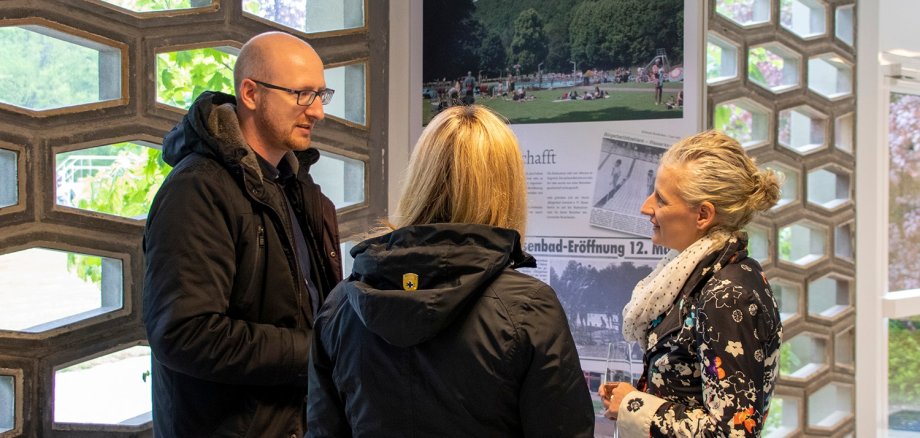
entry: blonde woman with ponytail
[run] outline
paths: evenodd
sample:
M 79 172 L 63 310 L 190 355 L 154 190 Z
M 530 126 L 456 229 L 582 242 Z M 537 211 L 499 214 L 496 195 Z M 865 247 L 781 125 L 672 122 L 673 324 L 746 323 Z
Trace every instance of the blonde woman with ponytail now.
M 671 147 L 662 157 L 653 191 L 640 210 L 653 224 L 652 242 L 672 249 L 647 278 L 639 282 L 623 312 L 623 335 L 626 340 L 638 342 L 644 350 L 644 372 L 635 387 L 623 381 L 600 388 L 607 417 L 616 420 L 621 436 L 682 437 L 759 437 L 765 422 L 778 371 L 782 326 L 772 291 L 758 262 L 748 256 L 747 236 L 742 230 L 756 213 L 770 209 L 779 200 L 780 184 L 775 173 L 759 170 L 737 141 L 718 131 L 708 131 L 683 139 Z
M 523 161 L 516 137 L 501 116 L 482 106 L 453 106 L 437 114 L 421 135 L 409 161 L 402 193 L 388 234 L 366 240 L 352 248 L 354 272 L 331 292 L 315 321 L 308 389 L 308 437 L 543 437 L 592 438 L 595 419 L 591 399 L 567 320 L 553 288 L 515 269 L 535 266 L 535 259 L 521 249 L 526 223 L 526 187 Z

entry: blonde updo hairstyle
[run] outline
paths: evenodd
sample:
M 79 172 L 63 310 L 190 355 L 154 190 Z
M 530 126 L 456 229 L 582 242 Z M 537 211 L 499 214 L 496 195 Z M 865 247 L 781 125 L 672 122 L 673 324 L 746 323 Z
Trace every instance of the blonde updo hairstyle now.
M 523 161 L 516 137 L 504 118 L 482 105 L 452 106 L 434 117 L 422 133 L 411 156 L 397 209 L 390 225 L 393 229 L 412 225 L 436 223 L 462 223 L 483 224 L 516 230 L 523 238 L 526 226 L 526 185 Z
M 772 171 L 759 169 L 737 141 L 720 131 L 711 130 L 684 138 L 672 146 L 661 158 L 660 166 L 681 169 L 686 173 L 677 183 L 677 188 L 684 200 L 695 207 L 706 201 L 712 203 L 716 211 L 716 223 L 708 232 L 721 231 L 734 233 L 748 224 L 755 213 L 768 210 L 779 201 L 781 178 Z

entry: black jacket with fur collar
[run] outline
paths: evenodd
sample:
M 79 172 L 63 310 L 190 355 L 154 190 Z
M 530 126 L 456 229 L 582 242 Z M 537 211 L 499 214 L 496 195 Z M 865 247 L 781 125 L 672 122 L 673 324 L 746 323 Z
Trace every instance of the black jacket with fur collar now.
M 303 436 L 304 418 L 308 354 L 312 340 L 313 320 L 309 295 L 295 257 L 294 239 L 282 186 L 264 179 L 254 151 L 243 141 L 235 111 L 235 98 L 227 94 L 203 92 L 183 120 L 165 138 L 163 149 L 165 162 L 175 166 L 157 194 L 148 217 L 144 242 L 146 269 L 144 289 L 144 321 L 153 355 L 154 428 L 157 436 Z M 342 279 L 335 207 L 309 176 L 309 167 L 319 159 L 319 152 L 311 148 L 295 157 L 291 152 L 285 157 L 296 175 L 296 183 L 287 184 L 287 193 L 310 249 L 311 278 L 323 297 Z

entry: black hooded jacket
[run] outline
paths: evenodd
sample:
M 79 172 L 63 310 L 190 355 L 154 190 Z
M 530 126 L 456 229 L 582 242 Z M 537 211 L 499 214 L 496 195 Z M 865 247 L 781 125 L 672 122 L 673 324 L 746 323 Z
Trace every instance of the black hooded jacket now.
M 165 137 L 163 148 L 165 162 L 175 166 L 157 194 L 149 214 L 144 241 L 146 266 L 143 317 L 153 355 L 153 414 L 155 435 L 168 437 L 234 436 L 283 437 L 303 435 L 308 355 L 312 339 L 313 315 L 303 275 L 295 257 L 295 243 L 282 185 L 264 179 L 254 151 L 244 142 L 235 113 L 235 97 L 225 94 L 205 92 L 196 101 L 181 123 Z M 342 278 L 335 208 L 309 176 L 309 167 L 319 159 L 316 149 L 285 156 L 297 180 L 284 185 L 310 249 L 311 277 L 322 297 Z
M 522 251 L 517 231 L 470 224 L 438 224 L 406 227 L 359 244 L 352 251 L 355 261 L 352 276 L 334 289 L 318 315 L 310 369 L 310 389 L 308 397 L 308 437 L 592 437 L 594 418 L 589 392 L 562 306 L 550 286 L 513 269 L 522 266 L 535 266 L 534 259 Z

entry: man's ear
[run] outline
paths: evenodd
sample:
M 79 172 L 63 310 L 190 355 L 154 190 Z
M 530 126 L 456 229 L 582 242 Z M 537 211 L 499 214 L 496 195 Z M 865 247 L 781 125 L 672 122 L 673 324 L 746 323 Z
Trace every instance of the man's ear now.
M 257 98 L 257 84 L 250 79 L 247 78 L 242 81 L 240 85 L 239 95 L 237 97 L 237 104 L 243 106 L 249 110 L 254 111 L 258 105 Z
M 716 210 L 713 204 L 708 201 L 703 201 L 698 208 L 698 216 L 696 221 L 698 230 L 703 231 L 707 231 L 716 224 Z

